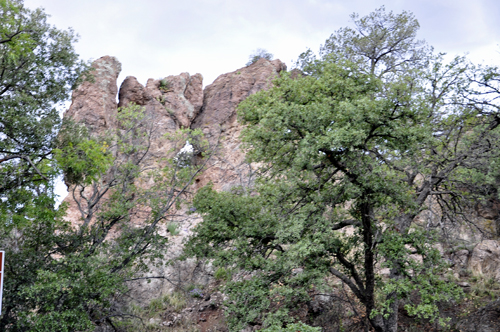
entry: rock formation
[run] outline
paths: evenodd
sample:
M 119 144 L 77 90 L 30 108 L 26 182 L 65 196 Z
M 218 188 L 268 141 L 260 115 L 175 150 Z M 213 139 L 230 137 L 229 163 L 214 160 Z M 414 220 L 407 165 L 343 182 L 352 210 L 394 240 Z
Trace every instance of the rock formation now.
M 116 99 L 117 91 L 117 79 L 121 69 L 121 64 L 115 57 L 105 56 L 94 61 L 92 65 L 92 70 L 87 80 L 82 83 L 72 94 L 72 103 L 69 109 L 65 112 L 64 117 L 71 118 L 77 122 L 84 123 L 89 129 L 91 133 L 98 133 L 113 126 L 116 115 L 117 107 Z
M 286 66 L 279 60 L 270 61 L 262 59 L 251 65 L 220 76 L 210 85 L 203 90 L 201 74 L 192 75 L 185 73 L 175 76 L 168 76 L 162 79 L 149 79 L 144 87 L 135 77 L 127 76 L 121 85 L 116 103 L 117 88 L 116 81 L 122 67 L 115 57 L 105 56 L 92 63 L 94 80 L 85 82 L 73 92 L 73 102 L 64 116 L 85 124 L 91 134 L 98 134 L 116 125 L 115 120 L 120 108 L 133 104 L 141 105 L 148 116 L 152 118 L 156 125 L 156 132 L 151 143 L 150 152 L 152 160 L 159 160 L 167 155 L 173 146 L 160 139 L 164 134 L 172 133 L 182 128 L 201 129 L 215 149 L 208 169 L 197 177 L 193 191 L 211 181 L 217 190 L 227 190 L 236 185 L 248 185 L 251 178 L 251 165 L 245 162 L 245 154 L 240 147 L 241 143 L 239 139 L 241 128 L 237 121 L 236 106 L 248 96 L 260 90 L 269 88 L 272 81 Z M 169 275 L 172 281 L 184 281 L 195 278 L 197 283 L 206 283 L 209 277 L 197 265 L 184 262 L 176 265 L 154 268 L 150 275 Z M 182 239 L 190 233 L 190 228 L 201 220 L 194 215 L 188 216 L 183 209 L 177 219 L 181 231 L 179 235 L 169 239 L 170 245 L 168 256 L 175 257 L 182 252 Z M 135 297 L 139 300 L 147 301 L 172 288 L 172 284 L 158 279 L 150 283 L 135 284 Z M 76 204 L 71 197 L 66 197 L 69 207 L 67 217 L 75 224 L 79 222 L 80 214 Z M 166 230 L 162 230 L 163 235 L 168 236 Z
M 469 268 L 473 273 L 487 277 L 493 278 L 500 282 L 500 242 L 493 240 L 484 240 L 475 246 L 468 263 Z
M 279 60 L 269 61 L 265 59 L 260 59 L 254 64 L 220 76 L 210 85 L 205 88 L 202 109 L 199 115 L 192 121 L 191 129 L 201 129 L 212 145 L 218 145 L 218 153 L 211 166 L 202 176 L 198 178 L 197 186 L 201 187 L 211 181 L 217 190 L 227 190 L 236 185 L 247 186 L 251 178 L 251 165 L 245 163 L 245 155 L 240 146 L 239 136 L 242 128 L 237 121 L 236 106 L 250 95 L 270 87 L 272 81 L 281 70 L 286 70 L 286 65 Z

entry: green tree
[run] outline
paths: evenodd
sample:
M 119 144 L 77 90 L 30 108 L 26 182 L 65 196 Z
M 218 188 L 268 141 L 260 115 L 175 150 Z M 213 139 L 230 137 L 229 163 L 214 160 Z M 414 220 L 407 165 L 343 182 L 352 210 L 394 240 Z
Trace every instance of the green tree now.
M 0 195 L 30 184 L 45 182 L 51 177 L 51 168 L 48 164 L 54 147 L 53 143 L 61 121 L 55 106 L 68 98 L 69 93 L 87 66 L 77 57 L 72 44 L 77 40 L 72 30 L 65 31 L 57 29 L 46 22 L 47 16 L 41 9 L 31 10 L 25 8 L 21 0 L 1 0 L 0 5 L 0 151 Z
M 173 146 L 172 156 L 162 164 L 150 158 L 150 141 L 155 134 L 155 119 L 136 106 L 121 110 L 117 121 L 120 127 L 101 137 L 90 137 L 84 127 L 68 122 L 63 125 L 55 106 L 67 99 L 71 90 L 83 75 L 89 66 L 79 60 L 73 47 L 76 37 L 72 31 L 57 30 L 46 22 L 47 16 L 41 9 L 29 10 L 18 0 L 0 0 L 0 247 L 6 250 L 5 282 L 3 296 L 3 310 L 0 320 L 0 331 L 93 331 L 97 325 L 112 325 L 126 314 L 119 304 L 123 294 L 127 291 L 127 280 L 145 271 L 165 251 L 166 239 L 158 233 L 158 228 L 185 196 L 187 186 L 203 165 L 192 164 L 180 166 L 174 155 L 188 139 L 198 142 L 197 148 L 204 148 L 199 133 L 183 131 L 169 138 L 153 137 Z M 63 172 L 82 218 L 81 224 L 72 224 L 65 219 L 67 205 L 55 208 L 54 179 Z M 147 188 L 139 183 L 155 183 Z
M 336 277 L 346 284 L 364 307 L 371 326 L 377 331 L 397 331 L 398 306 L 403 303 L 410 314 L 440 321 L 437 303 L 458 298 L 461 293 L 456 286 L 442 279 L 446 267 L 438 251 L 432 247 L 435 239 L 428 225 L 417 222 L 417 217 L 428 208 L 428 202 L 433 199 L 442 205 L 444 218 L 458 218 L 457 204 L 468 198 L 463 185 L 471 182 L 466 173 L 473 171 L 483 174 L 498 154 L 499 69 L 475 67 L 461 57 L 445 65 L 440 56 L 432 55 L 423 43 L 414 40 L 418 24 L 411 14 L 386 14 L 382 8 L 363 18 L 354 17 L 357 30 L 343 29 L 328 39 L 318 59 L 310 52 L 304 53 L 298 61 L 310 75 L 293 79 L 286 74 L 274 81 L 274 87 L 251 96 L 239 105 L 240 120 L 247 125 L 243 133 L 250 161 L 260 163 L 259 178 L 253 192 L 217 193 L 207 186 L 196 195 L 193 206 L 205 217 L 186 249 L 188 254 L 214 259 L 215 266 L 227 266 L 247 272 L 252 278 L 228 283 L 230 323 L 235 331 L 249 323 L 270 326 L 291 322 L 296 305 L 309 299 L 312 285 L 321 288 L 325 277 Z M 390 268 L 389 278 L 378 277 L 376 270 L 382 267 Z M 412 259 L 412 254 L 418 254 L 421 260 Z
M 361 70 L 389 81 L 394 75 L 407 74 L 409 69 L 421 68 L 427 66 L 430 58 L 432 49 L 422 40 L 415 40 L 419 25 L 412 13 L 404 11 L 400 14 L 386 13 L 383 5 L 365 17 L 359 18 L 359 15 L 355 13 L 351 15 L 355 28 L 348 27 L 342 28 L 330 36 L 320 48 L 319 58 L 310 49 L 300 55 L 295 65 L 307 73 L 315 72 L 314 62 L 319 61 L 334 61 L 345 59 L 357 64 Z
M 62 227 L 63 210 L 59 211 L 54 209 L 53 181 L 57 171 L 53 162 L 52 153 L 55 140 L 61 121 L 55 106 L 68 98 L 70 91 L 87 67 L 85 63 L 79 60 L 72 45 L 77 39 L 72 31 L 57 30 L 46 22 L 47 15 L 41 9 L 31 10 L 25 8 L 22 1 L 14 0 L 0 0 L 0 242 L 0 246 L 7 251 L 3 314 L 0 323 L 2 331 L 10 324 L 12 311 L 9 302 L 13 300 L 21 304 L 25 302 L 25 297 L 15 285 L 31 279 L 39 268 L 40 260 L 34 259 L 33 252 L 21 252 L 19 248 L 29 242 L 35 251 L 42 250 L 45 255 L 50 255 L 53 244 L 54 230 Z M 19 259 L 18 264 L 23 267 L 22 271 L 16 271 L 11 264 L 13 259 Z
M 54 211 L 52 199 L 46 199 L 44 212 L 40 213 L 41 204 L 24 204 L 21 210 L 4 214 L 1 238 L 8 251 L 4 312 L 0 326 L 5 331 L 93 331 L 97 325 L 115 326 L 117 321 L 130 317 L 124 308 L 123 296 L 129 289 L 129 281 L 147 271 L 167 251 L 167 239 L 159 233 L 160 225 L 171 216 L 186 195 L 186 189 L 204 165 L 179 165 L 174 154 L 189 140 L 203 142 L 198 132 L 184 131 L 162 140 L 173 146 L 170 157 L 163 166 L 156 160 L 151 159 L 150 144 L 153 139 L 158 140 L 154 115 L 144 112 L 138 105 L 120 110 L 117 120 L 118 128 L 99 137 L 89 137 L 84 128 L 72 123 L 65 124 L 58 137 L 59 147 L 54 151 L 57 164 L 63 172 L 81 217 L 79 224 L 73 224 L 63 219 L 66 207 Z

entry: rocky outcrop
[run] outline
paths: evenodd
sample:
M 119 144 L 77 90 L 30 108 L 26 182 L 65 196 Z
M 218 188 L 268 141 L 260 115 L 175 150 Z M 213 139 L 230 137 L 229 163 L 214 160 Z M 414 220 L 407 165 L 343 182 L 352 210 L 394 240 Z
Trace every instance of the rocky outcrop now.
M 476 245 L 469 260 L 468 266 L 471 271 L 476 274 L 494 278 L 500 283 L 500 242 L 493 240 L 485 240 Z
M 192 121 L 198 114 L 202 108 L 203 98 L 203 78 L 201 74 L 191 76 L 187 73 L 181 73 L 180 75 L 167 77 L 159 80 L 149 79 L 145 87 L 139 83 L 135 77 L 130 76 L 125 79 L 120 88 L 119 99 L 119 107 L 127 106 L 130 102 L 149 108 L 157 109 L 156 112 L 167 113 L 170 118 L 175 122 L 177 127 L 182 128 L 189 128 Z
M 493 220 L 499 218 L 500 212 L 500 201 L 499 201 L 495 199 L 490 199 L 485 202 L 479 203 L 477 203 L 476 208 L 476 210 L 481 217 L 486 219 L 490 219 Z
M 245 153 L 240 147 L 241 125 L 237 123 L 236 107 L 241 101 L 260 90 L 269 88 L 273 80 L 286 66 L 279 60 L 270 61 L 262 59 L 251 65 L 221 76 L 203 90 L 202 74 L 191 75 L 186 73 L 161 79 L 149 79 L 145 87 L 133 76 L 126 77 L 119 90 L 119 103 L 116 103 L 117 88 L 115 83 L 122 65 L 113 57 L 105 56 L 95 61 L 92 66 L 95 68 L 94 81 L 85 82 L 73 94 L 73 103 L 65 115 L 85 124 L 91 133 L 98 134 L 117 125 L 115 120 L 120 108 L 134 104 L 142 106 L 150 122 L 155 124 L 155 132 L 150 143 L 148 161 L 161 165 L 163 159 L 171 153 L 173 145 L 161 137 L 182 128 L 201 129 L 216 150 L 211 156 L 209 168 L 197 177 L 192 192 L 211 181 L 217 190 L 228 190 L 237 185 L 248 186 L 251 181 L 251 165 L 245 162 Z M 167 266 L 153 267 L 148 276 L 168 276 L 169 281 L 158 279 L 134 282 L 132 295 L 138 300 L 145 302 L 172 289 L 177 284 L 188 282 L 206 284 L 210 278 L 209 265 L 200 267 L 194 260 L 173 263 Z M 176 211 L 175 221 L 181 233 L 175 236 L 161 228 L 160 233 L 169 238 L 168 258 L 176 257 L 182 253 L 182 240 L 191 233 L 191 228 L 202 220 L 195 215 L 188 215 L 182 208 Z M 78 223 L 81 217 L 77 206 L 71 197 L 66 197 L 69 207 L 67 216 L 74 224 Z
M 114 126 L 114 120 L 116 117 L 117 105 L 116 101 L 117 89 L 117 79 L 121 69 L 121 64 L 115 57 L 105 56 L 95 60 L 92 64 L 92 70 L 86 80 L 76 89 L 72 92 L 72 103 L 69 109 L 65 112 L 64 117 L 72 119 L 77 122 L 84 123 L 91 133 L 99 133 L 106 129 Z
M 220 133 L 236 124 L 236 107 L 239 103 L 250 95 L 267 88 L 271 85 L 272 81 L 280 71 L 286 70 L 286 66 L 279 60 L 269 61 L 263 58 L 251 65 L 220 76 L 210 85 L 205 88 L 203 103 L 203 110 L 197 118 L 193 121 L 192 128 L 201 128 L 205 134 L 210 138 L 217 137 Z
M 239 135 L 242 127 L 237 123 L 236 106 L 251 94 L 270 87 L 272 81 L 281 71 L 286 70 L 286 65 L 279 60 L 270 61 L 263 58 L 251 65 L 220 76 L 210 85 L 203 90 L 203 78 L 201 74 L 190 75 L 186 72 L 176 76 L 168 76 L 162 79 L 149 79 L 145 87 L 134 77 L 129 75 L 122 83 L 119 92 L 119 103 L 116 103 L 117 88 L 116 81 L 122 66 L 115 57 L 105 56 L 93 62 L 93 80 L 87 81 L 74 91 L 72 104 L 64 116 L 85 124 L 93 134 L 113 127 L 119 107 L 125 107 L 132 103 L 142 106 L 155 123 L 158 137 L 168 133 L 172 133 L 181 128 L 201 129 L 210 142 L 218 147 L 209 171 L 199 177 L 197 187 L 212 181 L 218 189 L 227 189 L 237 184 L 241 184 L 247 179 L 251 166 L 244 163 L 244 153 L 240 148 Z M 164 157 L 170 147 L 153 140 L 151 150 L 153 157 Z
M 119 93 L 119 100 L 118 107 L 125 107 L 132 104 L 143 106 L 146 113 L 155 123 L 155 136 L 159 138 L 168 133 L 172 133 L 181 128 L 189 128 L 191 122 L 200 111 L 202 107 L 203 97 L 202 82 L 203 78 L 201 74 L 191 76 L 187 73 L 181 73 L 180 75 L 174 76 L 169 76 L 160 80 L 149 79 L 146 86 L 141 85 L 136 78 L 128 75 L 121 85 Z M 150 151 L 152 159 L 160 159 L 166 157 L 168 152 L 173 146 L 165 144 L 165 140 L 153 139 L 151 143 Z
M 202 107 L 203 101 L 203 87 L 202 82 L 203 78 L 201 74 L 191 76 L 187 73 L 181 73 L 180 75 L 174 76 L 169 76 L 161 80 L 157 80 L 149 79 L 147 83 L 147 88 L 154 93 L 156 98 L 168 109 L 170 110 L 172 115 L 180 126 L 184 128 L 189 128 L 193 120 L 199 113 Z

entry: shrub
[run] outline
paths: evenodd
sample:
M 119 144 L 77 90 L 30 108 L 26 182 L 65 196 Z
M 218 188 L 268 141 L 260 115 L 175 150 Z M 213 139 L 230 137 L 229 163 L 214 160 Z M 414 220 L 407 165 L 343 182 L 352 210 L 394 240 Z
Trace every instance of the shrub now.
M 248 66 L 256 62 L 260 59 L 263 58 L 268 60 L 272 60 L 274 56 L 271 53 L 267 52 L 267 50 L 259 48 L 260 49 L 256 49 L 249 57 L 249 61 L 246 64 L 246 66 Z
M 231 279 L 231 272 L 226 269 L 222 267 L 220 267 L 215 271 L 214 276 L 216 280 L 222 280 L 227 281 Z
M 322 331 L 320 327 L 313 327 L 305 324 L 301 322 L 297 323 L 289 324 L 284 328 L 279 326 L 271 326 L 265 329 L 260 330 L 260 332 L 318 332 Z
M 165 78 L 161 80 L 160 81 L 159 89 L 165 91 L 165 92 L 169 90 L 170 86 L 170 82 L 168 81 Z
M 178 235 L 180 231 L 179 232 L 178 225 L 174 223 L 169 223 L 167 226 L 167 230 L 170 234 L 174 236 Z

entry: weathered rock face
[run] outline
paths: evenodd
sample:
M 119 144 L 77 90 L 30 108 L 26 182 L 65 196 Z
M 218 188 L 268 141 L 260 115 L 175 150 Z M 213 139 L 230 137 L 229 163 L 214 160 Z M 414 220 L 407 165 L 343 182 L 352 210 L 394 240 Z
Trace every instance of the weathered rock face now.
M 463 319 L 456 326 L 457 330 L 465 332 L 495 332 L 499 331 L 500 313 L 500 299 L 497 300 L 489 304 L 472 314 Z
M 478 203 L 476 206 L 477 211 L 480 216 L 486 219 L 491 219 L 493 220 L 498 218 L 500 213 L 500 204 L 499 200 L 491 199 L 482 204 Z
M 453 253 L 451 257 L 453 263 L 459 268 L 466 268 L 469 260 L 469 251 L 465 249 L 461 249 L 463 250 L 459 250 Z
M 271 85 L 272 81 L 280 71 L 286 70 L 286 66 L 279 60 L 269 61 L 265 59 L 260 59 L 255 63 L 247 67 L 219 76 L 211 85 L 207 86 L 204 92 L 203 106 L 203 110 L 197 118 L 193 121 L 192 128 L 201 128 L 206 135 L 210 138 L 217 137 L 223 130 L 236 124 L 236 107 L 239 103 L 250 95 L 267 88 Z
M 167 133 L 172 133 L 181 128 L 189 128 L 191 122 L 201 109 L 203 100 L 202 79 L 201 73 L 191 76 L 186 72 L 176 76 L 169 76 L 162 80 L 149 79 L 146 86 L 139 83 L 135 77 L 129 76 L 124 80 L 120 88 L 118 107 L 125 107 L 132 103 L 143 106 L 147 115 L 152 118 L 156 125 L 155 132 L 155 137 L 160 138 Z M 159 139 L 153 139 L 150 149 L 152 159 L 159 159 L 166 156 L 172 146 Z
M 92 67 L 95 69 L 92 71 L 93 81 L 86 81 L 73 91 L 72 98 L 72 103 L 69 109 L 65 112 L 64 117 L 71 118 L 78 122 L 84 123 L 89 129 L 91 133 L 98 133 L 113 126 L 117 108 L 116 98 L 117 92 L 117 79 L 121 69 L 121 65 L 115 57 L 105 56 L 93 61 Z
M 203 106 L 199 116 L 194 119 L 191 128 L 196 129 L 201 129 L 212 145 L 218 145 L 217 154 L 213 159 L 211 167 L 201 176 L 197 180 L 197 186 L 201 187 L 211 181 L 217 190 L 227 190 L 236 185 L 247 186 L 252 180 L 251 174 L 252 170 L 251 164 L 245 163 L 245 153 L 240 149 L 241 142 L 239 138 L 242 127 L 237 121 L 236 106 L 250 95 L 270 87 L 273 79 L 282 71 L 286 69 L 286 65 L 279 60 L 269 61 L 265 59 L 260 59 L 254 64 L 220 76 L 210 85 L 206 87 L 204 91 Z
M 500 283 L 500 242 L 493 240 L 484 240 L 475 247 L 469 260 L 468 266 L 475 274 L 479 274 L 494 278 Z
M 145 87 L 140 84 L 135 77 L 130 76 L 125 79 L 121 86 L 119 96 L 119 107 L 127 106 L 130 102 L 151 108 L 165 109 L 171 119 L 176 123 L 177 127 L 189 128 L 192 121 L 198 114 L 201 109 L 203 101 L 203 89 L 202 82 L 203 78 L 201 74 L 191 76 L 187 73 L 181 73 L 180 75 L 174 76 L 169 76 L 161 80 L 149 79 Z
M 115 126 L 115 121 L 117 113 L 117 104 L 116 100 L 117 90 L 117 80 L 118 76 L 121 71 L 121 64 L 115 57 L 109 56 L 104 56 L 91 63 L 94 69 L 91 73 L 92 79 L 84 82 L 76 89 L 72 92 L 72 102 L 69 109 L 64 113 L 64 117 L 73 119 L 76 122 L 83 123 L 89 130 L 90 134 L 99 134 Z M 70 205 L 65 216 L 74 225 L 78 225 L 82 216 L 75 201 L 69 195 L 63 200 Z
M 146 86 L 165 107 L 170 110 L 172 116 L 181 127 L 185 128 L 189 128 L 193 120 L 200 112 L 203 102 L 203 89 L 202 82 L 203 78 L 201 74 L 191 76 L 187 73 L 182 73 L 177 76 L 169 76 L 161 80 L 157 80 L 149 79 Z

